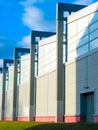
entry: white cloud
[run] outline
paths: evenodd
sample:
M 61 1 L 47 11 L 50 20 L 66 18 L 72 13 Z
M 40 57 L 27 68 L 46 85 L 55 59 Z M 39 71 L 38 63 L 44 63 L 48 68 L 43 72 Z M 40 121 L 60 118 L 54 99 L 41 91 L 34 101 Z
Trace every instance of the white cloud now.
M 24 2 L 20 2 L 20 4 L 26 7 L 31 6 L 36 3 L 39 2 L 44 2 L 44 0 L 25 0 Z
M 30 46 L 31 39 L 29 35 L 24 37 L 23 37 L 22 41 L 18 42 L 19 45 L 25 48 L 29 48 Z
M 27 26 L 32 30 L 39 30 L 50 31 L 54 31 L 55 29 L 55 22 L 53 22 L 45 20 L 45 13 L 39 8 L 35 5 L 36 3 L 40 2 L 40 3 L 44 1 L 42 0 L 32 0 L 34 1 L 30 0 L 26 0 L 25 2 L 21 2 L 21 4 L 24 8 L 24 13 L 22 15 L 22 19 L 23 23 Z
M 23 15 L 22 19 L 25 25 L 26 25 L 31 29 L 38 29 L 36 30 L 40 29 L 38 30 L 42 29 L 40 30 L 44 29 L 43 22 L 44 22 L 43 19 L 43 13 L 41 12 L 42 11 L 35 7 L 28 7 L 30 8 L 25 8 L 25 13 Z
M 88 5 L 94 2 L 94 0 L 77 0 L 73 3 L 83 5 Z
M 45 20 L 45 14 L 41 9 L 36 6 L 36 3 L 40 2 L 38 3 L 41 3 L 45 1 L 43 0 L 27 0 L 24 2 L 19 3 L 23 6 L 24 10 L 23 14 L 22 15 L 22 20 L 24 24 L 32 30 L 47 31 L 55 31 L 55 23 L 53 20 L 53 22 Z M 24 47 L 30 47 L 30 36 L 24 36 L 22 40 L 18 42 L 18 45 Z

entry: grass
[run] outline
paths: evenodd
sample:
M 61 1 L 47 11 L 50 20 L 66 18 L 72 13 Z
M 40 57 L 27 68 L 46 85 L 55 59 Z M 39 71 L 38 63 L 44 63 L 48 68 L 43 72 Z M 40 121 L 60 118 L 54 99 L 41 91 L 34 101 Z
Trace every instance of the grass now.
M 94 124 L 82 123 L 39 123 L 29 122 L 25 122 L 9 121 L 0 121 L 0 130 L 98 130 L 98 124 Z

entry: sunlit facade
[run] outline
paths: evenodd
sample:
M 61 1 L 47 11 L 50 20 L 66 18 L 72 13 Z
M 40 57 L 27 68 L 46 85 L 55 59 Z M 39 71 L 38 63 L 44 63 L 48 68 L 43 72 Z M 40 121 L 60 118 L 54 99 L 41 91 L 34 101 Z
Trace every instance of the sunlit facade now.
M 13 88 L 14 90 L 13 86 L 13 82 L 14 70 L 14 66 L 9 66 L 8 71 L 8 87 L 6 88 L 5 97 L 5 110 L 4 119 L 7 120 L 13 120 Z
M 56 35 L 50 37 L 39 41 L 39 61 L 38 74 L 37 78 L 36 95 L 36 112 L 35 121 L 55 121 L 56 113 L 56 105 L 57 107 L 56 96 L 57 96 L 56 93 L 57 90 L 56 85 Z
M 95 7 L 94 9 L 94 4 L 92 7 L 92 5 L 90 6 L 89 7 L 79 11 L 77 13 L 73 14 L 72 15 L 68 17 L 68 61 L 69 61 L 76 58 L 77 57 L 86 53 L 89 52 L 97 47 L 98 47 L 97 43 L 98 41 L 98 25 L 97 27 L 98 21 L 98 11 L 96 7 Z M 96 6 L 96 3 L 95 5 Z
M 30 102 L 29 104 L 30 100 L 30 84 L 29 86 L 30 82 L 30 54 L 25 55 L 21 56 L 20 65 L 21 63 L 20 67 L 21 65 L 20 70 L 20 83 L 18 89 L 18 102 L 17 100 L 18 104 L 17 109 L 18 110 L 17 113 L 17 120 L 21 120 L 19 121 L 24 120 L 29 121 L 29 114 Z
M 39 41 L 39 57 L 38 62 L 39 60 L 38 69 L 38 73 L 39 71 L 38 75 L 42 75 L 46 73 L 50 73 L 49 72 L 56 69 L 56 35 L 54 36 L 50 36 L 52 37 L 46 38 L 44 39 Z
M 90 122 L 98 122 L 98 68 L 98 59 L 97 61 L 98 53 L 98 2 L 97 2 L 87 7 L 83 6 L 70 4 L 59 3 L 57 4 L 56 25 L 56 33 L 51 32 L 35 31 L 31 31 L 31 43 L 30 50 L 22 48 L 17 48 L 14 57 L 14 61 L 13 66 L 9 60 L 3 63 L 5 63 L 1 72 L 0 70 L 0 119 L 3 120 L 33 121 L 38 122 L 79 122 L 83 121 Z

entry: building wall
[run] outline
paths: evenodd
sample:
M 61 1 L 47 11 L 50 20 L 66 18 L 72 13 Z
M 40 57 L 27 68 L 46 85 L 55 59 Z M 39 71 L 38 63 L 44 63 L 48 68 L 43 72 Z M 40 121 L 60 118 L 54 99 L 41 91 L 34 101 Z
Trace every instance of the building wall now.
M 46 122 L 51 121 L 55 122 L 56 121 L 57 105 L 57 95 L 56 80 L 56 72 L 55 70 L 42 76 L 39 76 L 37 79 L 36 97 L 36 114 L 35 121 L 40 121 L 38 122 L 43 121 L 41 122 L 45 121 Z
M 8 83 L 8 87 L 5 94 L 5 120 L 13 120 L 13 82 L 14 70 L 14 66 L 9 66 L 9 70 L 8 68 L 9 72 L 8 80 L 9 78 Z
M 46 38 L 44 39 L 39 41 L 39 55 L 38 62 L 39 60 L 38 65 L 38 75 L 42 75 L 43 74 L 48 73 L 56 68 L 56 36 L 55 35 L 48 38 Z
M 65 78 L 65 122 L 77 122 L 79 120 L 80 116 L 80 89 L 86 86 L 86 77 L 87 79 L 86 74 L 86 58 L 84 58 L 76 62 L 75 60 L 72 62 L 67 63 L 65 67 L 66 68 L 65 75 L 66 75 Z
M 98 43 L 98 24 L 97 26 L 98 22 L 98 2 L 96 3 L 91 5 L 73 14 L 68 17 L 68 61 L 69 61 L 76 58 L 77 57 L 86 53 L 98 47 L 97 41 Z
M 30 82 L 29 81 L 23 84 L 19 85 L 19 94 L 18 99 L 19 97 L 18 102 L 18 114 L 17 119 L 20 121 L 29 121 L 29 116 L 30 102 L 30 89 L 29 85 L 30 87 Z
M 95 92 L 94 93 L 94 104 L 95 106 L 96 103 L 96 107 L 94 106 L 94 114 L 97 115 L 97 108 L 96 110 L 97 105 L 96 100 L 97 99 L 95 93 L 97 93 L 97 84 L 98 82 L 96 78 L 97 76 L 97 59 L 97 51 L 95 51 L 98 46 L 98 22 L 98 2 L 96 3 L 91 5 L 73 14 L 68 17 L 68 61 L 65 65 L 65 119 L 64 117 L 65 122 L 74 122 L 79 121 L 81 117 L 80 116 L 80 95 L 83 91 L 83 93 L 88 93 L 91 91 Z M 95 121 L 98 121 L 98 116 L 96 116 L 94 118 Z M 95 90 L 96 88 L 96 92 Z
M 3 76 L 4 75 L 0 74 L 0 119 L 1 121 L 2 113 L 2 80 Z
M 21 72 L 20 84 L 18 88 L 19 88 L 18 95 L 18 113 L 17 120 L 24 121 L 29 121 L 29 117 L 30 103 L 30 54 L 22 56 L 21 57 L 21 69 L 20 74 Z
M 74 60 L 68 63 L 66 63 L 66 67 L 65 76 L 66 74 L 65 81 L 66 81 L 65 88 L 65 122 L 75 122 L 80 121 L 81 116 L 80 107 L 80 95 L 84 93 L 87 93 L 94 92 L 94 117 L 93 121 L 97 121 L 98 113 L 98 100 L 97 102 L 98 96 L 97 97 L 98 89 L 98 78 L 97 80 L 98 74 L 98 61 L 96 60 L 98 56 L 98 49 L 96 49 L 91 52 L 81 57 L 76 60 Z M 96 120 L 95 119 L 96 117 Z
M 13 120 L 13 89 L 9 90 L 7 90 L 5 94 L 6 98 L 5 96 L 5 120 Z
M 30 54 L 26 54 L 26 55 L 21 56 L 21 66 L 20 71 L 21 69 L 20 78 L 20 84 L 23 84 L 30 80 Z
M 62 66 L 63 68 L 63 63 L 65 64 L 65 94 L 65 99 L 64 110 L 65 108 L 64 122 L 74 122 L 81 121 L 81 119 L 86 117 L 82 117 L 81 112 L 81 95 L 84 94 L 94 93 L 94 105 L 93 120 L 94 122 L 98 122 L 98 70 L 98 59 L 97 61 L 98 53 L 98 2 L 68 16 L 68 46 L 65 50 L 68 49 L 68 62 L 66 63 L 63 62 L 66 60 L 63 60 Z M 39 41 L 39 48 L 38 71 L 38 77 L 36 77 L 36 112 L 35 121 L 49 122 L 53 122 L 57 121 L 58 114 L 57 109 L 61 110 L 61 106 L 57 103 L 57 84 L 56 80 L 57 76 L 56 69 L 56 61 L 57 63 L 56 56 L 57 51 L 56 48 L 56 35 L 48 38 L 43 39 Z M 32 95 L 30 95 L 30 55 L 26 55 L 21 57 L 21 62 L 20 73 L 18 76 L 18 91 L 17 114 L 17 120 L 24 121 L 29 121 L 31 117 L 30 116 L 30 109 L 31 107 L 33 112 L 34 105 L 30 106 L 30 99 L 32 99 Z M 6 87 L 5 100 L 5 120 L 12 120 L 13 102 L 13 74 L 14 70 L 12 65 L 10 68 L 9 66 L 9 78 L 8 87 Z M 1 97 L 0 99 L 2 102 L 2 74 L 0 74 L 0 93 Z M 0 106 L 0 112 L 1 112 L 1 108 L 2 106 L 1 101 Z M 64 48 L 63 49 L 63 50 L 60 51 L 64 51 Z M 0 114 L 1 117 L 1 113 Z
M 56 70 L 55 72 L 56 66 L 56 37 L 55 35 L 44 39 L 39 42 L 39 58 L 38 75 L 37 79 L 36 94 L 36 114 L 35 121 L 55 121 L 56 119 L 56 105 L 57 101 L 56 100 L 57 96 L 56 89 Z
M 98 73 L 98 61 L 96 60 L 98 56 L 98 51 L 92 55 L 88 57 L 88 87 L 89 85 L 91 89 L 94 89 L 94 122 L 98 122 L 98 79 L 97 81 Z

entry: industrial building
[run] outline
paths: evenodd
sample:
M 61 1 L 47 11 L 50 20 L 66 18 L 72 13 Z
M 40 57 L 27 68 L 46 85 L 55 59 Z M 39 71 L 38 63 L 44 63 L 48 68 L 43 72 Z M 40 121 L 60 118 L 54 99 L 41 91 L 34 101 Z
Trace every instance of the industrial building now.
M 3 68 L 0 68 L 0 119 L 3 120 L 33 121 L 38 122 L 78 122 L 82 121 L 89 122 L 98 122 L 98 68 L 98 59 L 97 61 L 98 53 L 98 2 L 94 3 L 94 4 L 87 6 L 61 3 L 57 3 L 56 18 L 56 32 L 31 31 L 31 38 L 30 49 L 24 48 L 15 48 L 14 53 L 14 60 L 4 59 L 3 64 Z

